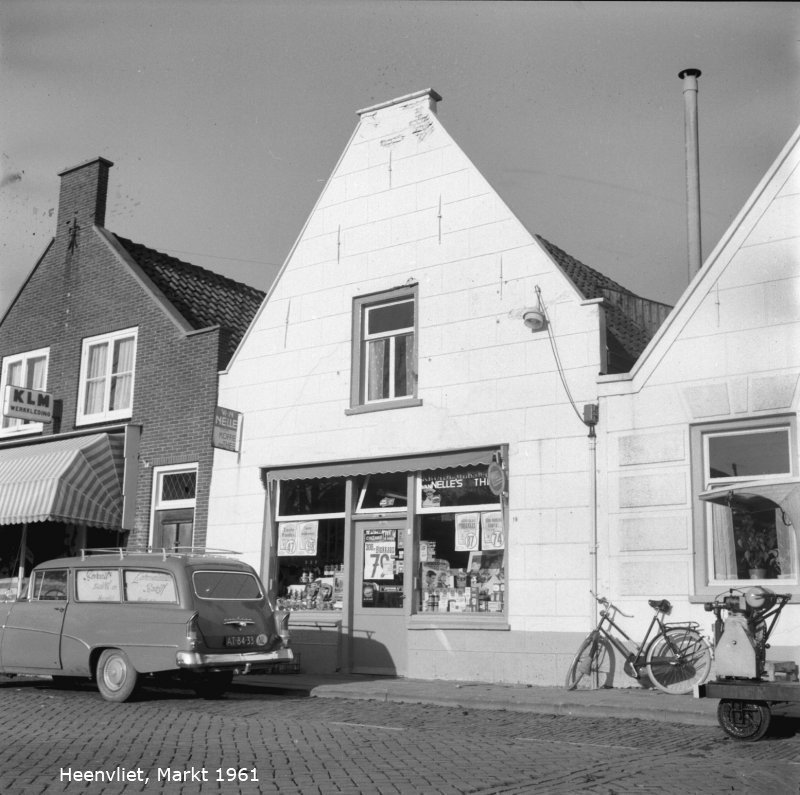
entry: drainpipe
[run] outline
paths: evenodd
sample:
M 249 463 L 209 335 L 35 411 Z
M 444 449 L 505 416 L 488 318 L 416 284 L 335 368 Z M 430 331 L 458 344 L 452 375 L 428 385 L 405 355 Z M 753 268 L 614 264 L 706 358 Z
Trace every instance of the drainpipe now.
M 701 74 L 699 69 L 690 68 L 679 72 L 679 78 L 683 80 L 683 88 L 685 112 L 685 143 L 686 155 L 688 254 L 688 280 L 690 281 L 699 270 L 702 264 L 702 254 L 700 216 L 699 146 L 698 139 L 698 105 L 697 101 L 698 87 L 697 79 Z

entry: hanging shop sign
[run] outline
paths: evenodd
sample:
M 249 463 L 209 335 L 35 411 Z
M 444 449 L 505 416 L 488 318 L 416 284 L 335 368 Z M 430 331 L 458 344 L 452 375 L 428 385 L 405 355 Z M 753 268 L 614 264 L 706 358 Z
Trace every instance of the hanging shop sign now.
M 43 391 L 8 385 L 5 389 L 3 404 L 3 415 L 7 417 L 45 423 L 51 423 L 53 419 L 53 402 L 52 394 Z
M 212 439 L 213 447 L 238 453 L 240 446 L 242 413 L 218 406 L 215 409 Z
M 318 529 L 319 521 L 307 521 L 305 522 L 282 522 L 278 524 L 278 546 L 277 553 L 279 557 L 300 556 L 304 557 L 317 555 Z
M 494 461 L 489 466 L 487 472 L 487 483 L 493 495 L 500 496 L 506 491 L 506 475 L 502 465 Z
M 395 562 L 397 555 L 397 530 L 392 528 L 384 529 L 368 529 L 364 531 L 364 568 L 363 579 L 368 580 L 394 580 L 395 574 Z
M 505 548 L 504 531 L 502 512 L 487 512 L 481 514 L 481 549 L 486 550 L 500 550 Z

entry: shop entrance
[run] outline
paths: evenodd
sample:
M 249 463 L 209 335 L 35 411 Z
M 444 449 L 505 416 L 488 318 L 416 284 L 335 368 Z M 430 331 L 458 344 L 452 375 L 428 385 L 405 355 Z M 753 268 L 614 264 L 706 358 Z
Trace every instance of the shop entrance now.
M 352 582 L 353 618 L 351 636 L 351 666 L 354 673 L 386 675 L 405 675 L 407 665 L 406 614 L 404 603 L 406 520 L 401 520 L 355 521 L 355 567 Z

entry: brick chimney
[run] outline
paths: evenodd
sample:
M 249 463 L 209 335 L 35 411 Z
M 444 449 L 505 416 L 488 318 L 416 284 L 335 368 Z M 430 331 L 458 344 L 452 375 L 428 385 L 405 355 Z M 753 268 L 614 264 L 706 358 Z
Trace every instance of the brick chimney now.
M 69 233 L 68 225 L 72 225 L 74 219 L 80 228 L 88 229 L 95 225 L 104 226 L 108 183 L 108 172 L 113 163 L 101 157 L 93 159 L 63 171 L 59 175 L 61 179 L 56 237 Z

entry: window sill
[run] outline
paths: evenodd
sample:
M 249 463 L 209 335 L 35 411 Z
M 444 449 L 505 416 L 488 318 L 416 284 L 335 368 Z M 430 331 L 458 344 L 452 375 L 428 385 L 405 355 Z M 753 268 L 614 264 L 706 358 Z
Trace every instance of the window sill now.
M 345 415 L 354 415 L 379 411 L 414 407 L 422 405 L 423 401 L 417 398 L 407 398 L 405 399 L 397 400 L 353 406 L 345 410 Z
M 702 604 L 714 601 L 718 595 L 729 593 L 732 588 L 735 592 L 747 590 L 752 585 L 746 580 L 741 581 L 733 581 L 728 585 L 698 587 L 695 593 L 690 595 L 688 599 L 690 604 Z M 777 594 L 792 593 L 790 604 L 800 604 L 800 586 L 795 582 L 780 586 L 776 584 L 782 581 L 777 580 L 773 581 L 756 581 L 751 584 L 765 587 Z M 764 585 L 765 582 L 776 583 Z
M 444 614 L 419 614 L 410 617 L 407 623 L 407 629 L 412 630 L 481 630 L 506 631 L 510 630 L 507 616 L 503 614 L 466 614 L 462 615 Z
M 340 627 L 342 623 L 342 612 L 328 611 L 298 610 L 300 611 L 290 611 L 290 615 L 288 626 L 290 635 L 293 627 L 313 627 L 317 628 L 328 627 Z

